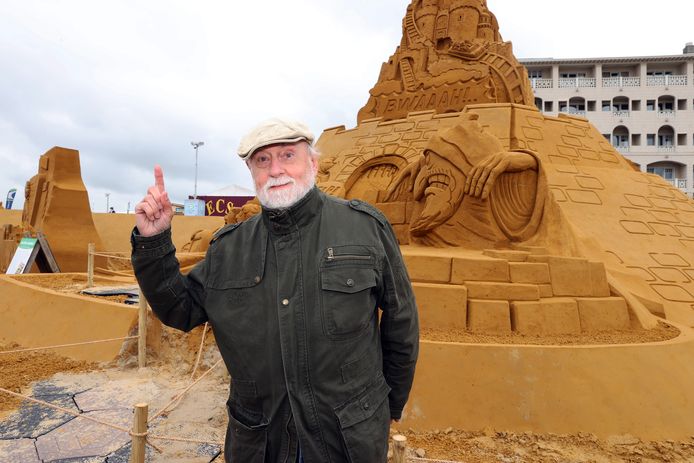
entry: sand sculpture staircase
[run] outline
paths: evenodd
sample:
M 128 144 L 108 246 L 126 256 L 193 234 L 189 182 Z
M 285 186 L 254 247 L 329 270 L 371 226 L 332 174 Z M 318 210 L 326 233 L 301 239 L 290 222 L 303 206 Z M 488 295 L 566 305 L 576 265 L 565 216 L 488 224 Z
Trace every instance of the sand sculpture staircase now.
M 463 330 L 487 334 L 517 334 L 544 336 L 565 335 L 630 329 L 632 324 L 627 303 L 622 297 L 611 296 L 604 265 L 587 259 L 549 255 L 542 247 L 525 247 L 515 250 L 464 251 L 455 249 L 435 253 L 421 248 L 405 246 L 402 251 L 412 280 L 419 308 L 421 328 L 426 329 Z

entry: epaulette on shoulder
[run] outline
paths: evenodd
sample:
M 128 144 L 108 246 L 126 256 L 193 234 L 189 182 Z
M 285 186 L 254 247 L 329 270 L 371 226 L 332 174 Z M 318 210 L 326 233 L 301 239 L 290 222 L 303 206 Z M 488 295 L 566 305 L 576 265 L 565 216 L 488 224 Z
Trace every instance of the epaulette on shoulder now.
M 211 245 L 213 243 L 222 236 L 226 234 L 231 232 L 240 226 L 242 222 L 236 222 L 238 223 L 234 223 L 226 225 L 220 229 L 216 232 L 214 234 L 210 242 Z
M 366 213 L 378 220 L 382 226 L 386 226 L 388 222 L 385 216 L 380 210 L 373 206 L 360 200 L 356 199 L 348 200 L 349 207 L 361 212 Z

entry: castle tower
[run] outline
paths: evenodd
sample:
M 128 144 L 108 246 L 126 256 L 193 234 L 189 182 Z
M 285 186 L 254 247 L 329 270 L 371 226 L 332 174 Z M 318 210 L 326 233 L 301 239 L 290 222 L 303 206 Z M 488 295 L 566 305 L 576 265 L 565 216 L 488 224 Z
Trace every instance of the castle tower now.
M 479 6 L 479 2 L 474 0 L 463 0 L 453 2 L 450 8 L 449 25 L 450 37 L 455 42 L 471 41 L 477 38 L 478 34 L 478 26 L 480 22 L 481 12 Z

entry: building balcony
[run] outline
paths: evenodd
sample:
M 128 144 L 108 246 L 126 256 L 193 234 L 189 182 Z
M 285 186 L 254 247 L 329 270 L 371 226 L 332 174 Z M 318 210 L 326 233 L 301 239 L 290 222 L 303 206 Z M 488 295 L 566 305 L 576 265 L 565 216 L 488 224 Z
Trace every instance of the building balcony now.
M 688 82 L 687 75 L 666 75 L 662 76 L 647 76 L 646 85 L 649 86 L 658 86 L 662 87 L 675 86 L 686 86 Z
M 553 80 L 551 79 L 537 78 L 532 78 L 531 81 L 531 85 L 533 89 L 544 89 L 553 88 Z
M 641 85 L 641 81 L 640 77 L 611 77 L 607 78 L 602 78 L 602 86 L 607 88 L 614 87 L 612 88 L 634 87 L 638 87 Z
M 560 113 L 568 114 L 573 115 L 584 117 L 586 117 L 586 112 L 585 110 L 581 110 L 569 107 L 570 108 L 560 108 Z
M 685 190 L 687 187 L 687 182 L 686 178 L 681 178 L 665 179 L 664 177 L 664 180 L 671 184 L 673 186 L 679 189 Z
M 617 151 L 621 153 L 629 153 L 630 149 L 630 147 L 628 144 L 624 144 L 622 145 L 614 146 Z
M 574 78 L 559 78 L 559 88 L 596 88 L 596 78 L 579 77 Z
M 667 152 L 665 153 L 675 152 L 676 150 L 674 145 L 661 145 L 657 147 L 657 151 L 660 152 Z
M 630 111 L 628 110 L 613 110 L 613 113 L 612 113 L 614 117 L 622 118 L 626 118 L 630 116 Z
M 676 117 L 675 116 L 676 114 L 674 110 L 661 110 L 657 111 L 659 117 L 668 118 Z

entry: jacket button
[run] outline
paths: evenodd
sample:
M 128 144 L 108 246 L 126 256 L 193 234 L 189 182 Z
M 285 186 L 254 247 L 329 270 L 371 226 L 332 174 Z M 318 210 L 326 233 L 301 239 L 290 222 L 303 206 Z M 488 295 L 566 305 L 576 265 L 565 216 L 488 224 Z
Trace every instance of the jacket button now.
M 368 402 L 364 402 L 363 404 L 363 408 L 364 410 L 368 410 L 370 406 Z
M 255 283 L 259 283 L 261 280 L 260 276 L 256 276 L 254 279 Z
M 347 286 L 352 287 L 354 286 L 354 280 L 350 278 L 351 279 L 347 279 L 346 284 Z
M 282 305 L 284 306 L 288 306 L 289 304 L 289 300 L 287 299 L 283 299 L 282 301 Z

